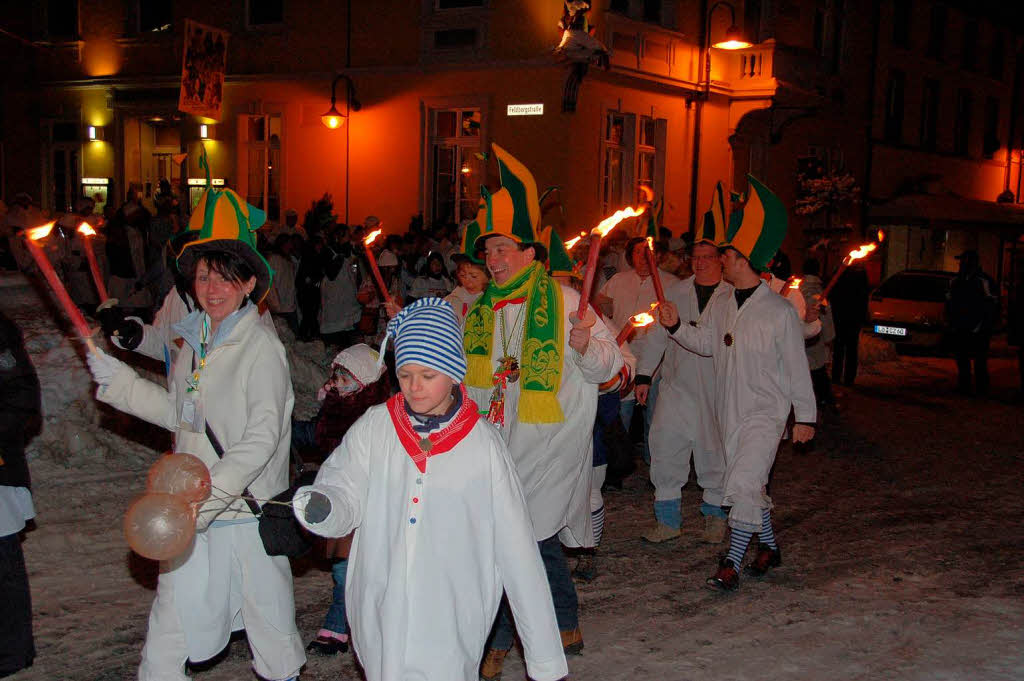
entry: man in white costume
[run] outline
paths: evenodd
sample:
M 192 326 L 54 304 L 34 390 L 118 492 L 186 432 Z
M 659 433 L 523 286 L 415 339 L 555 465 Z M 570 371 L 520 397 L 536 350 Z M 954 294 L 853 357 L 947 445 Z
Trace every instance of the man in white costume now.
M 726 459 L 726 471 L 722 504 L 730 508 L 728 523 L 731 529 L 730 550 L 708 582 L 712 588 L 728 590 L 739 588 L 739 567 L 754 532 L 759 535 L 758 553 L 749 570 L 757 576 L 782 563 L 771 521 L 772 500 L 767 494 L 768 477 L 792 407 L 796 417 L 792 435 L 795 444 L 813 439 L 816 408 L 804 347 L 802 326 L 792 305 L 769 289 L 759 276 L 784 239 L 786 222 L 784 206 L 763 184 L 748 176 L 752 192 L 741 223 L 732 227 L 723 246 L 723 277 L 735 287 L 732 295 L 720 297 L 711 304 L 702 324 L 692 325 L 680 317 L 677 307 L 669 302 L 659 308 L 659 320 L 674 340 L 695 352 L 713 358 L 716 376 L 715 408 Z
M 647 542 L 658 543 L 678 538 L 682 521 L 680 505 L 682 488 L 688 481 L 691 455 L 699 484 L 703 491 L 704 542 L 719 543 L 724 539 L 727 515 L 722 507 L 725 460 L 714 412 L 715 388 L 715 367 L 713 359 L 699 355 L 669 337 L 664 327 L 653 324 L 647 336 L 646 352 L 640 357 L 636 390 L 638 402 L 645 403 L 650 386 L 645 384 L 661 364 L 660 398 L 655 407 L 650 434 L 651 463 L 650 474 L 655 490 L 655 525 L 642 535 Z M 732 286 L 722 281 L 722 268 L 717 243 L 725 239 L 724 229 L 715 237 L 715 225 L 724 223 L 706 217 L 703 235 L 693 246 L 692 257 L 694 275 L 666 286 L 665 297 L 674 305 L 683 321 L 695 326 L 705 324 L 712 306 L 717 300 L 732 296 Z
M 467 235 L 483 246 L 492 280 L 465 317 L 464 338 L 469 369 L 466 381 L 470 396 L 488 413 L 488 419 L 498 427 L 509 449 L 523 487 L 548 579 L 564 650 L 572 655 L 584 647 L 578 619 L 576 593 L 560 543 L 576 547 L 594 546 L 590 509 L 593 432 L 599 385 L 615 376 L 624 362 L 612 335 L 592 310 L 582 323 L 572 323 L 570 316 L 578 308 L 579 294 L 555 282 L 534 258 L 540 212 L 535 183 L 527 168 L 497 145 L 493 145 L 503 188 L 493 194 L 485 190 L 475 225 L 467 225 Z M 480 675 L 486 679 L 500 678 L 504 658 L 513 643 L 513 630 L 507 605 L 503 606 Z
M 295 495 L 295 515 L 304 526 L 322 536 L 341 537 L 354 530 L 345 595 L 353 642 L 368 681 L 473 681 L 504 589 L 517 612 L 529 676 L 539 681 L 562 679 L 568 671 L 558 638 L 555 618 L 524 495 L 508 452 L 497 431 L 483 418 L 461 384 L 466 368 L 459 325 L 450 304 L 438 298 L 423 298 L 406 307 L 389 322 L 387 332 L 394 339 L 396 369 L 401 392 L 382 405 L 371 407 L 352 427 L 319 472 L 314 486 L 300 488 Z

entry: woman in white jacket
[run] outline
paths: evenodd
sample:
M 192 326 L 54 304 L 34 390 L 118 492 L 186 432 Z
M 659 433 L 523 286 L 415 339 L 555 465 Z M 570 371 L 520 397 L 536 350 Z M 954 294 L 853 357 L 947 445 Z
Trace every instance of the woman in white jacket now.
M 186 341 L 174 362 L 167 389 L 137 376 L 129 366 L 99 351 L 89 356 L 89 366 L 98 385 L 97 399 L 175 433 L 175 450 L 198 456 L 209 468 L 215 497 L 236 497 L 247 492 L 259 499 L 268 499 L 287 488 L 291 414 L 294 401 L 284 349 L 274 334 L 260 322 L 257 304 L 269 290 L 272 272 L 253 246 L 250 225 L 258 222 L 260 213 L 233 196 L 234 210 L 220 211 L 224 202 L 209 196 L 196 212 L 204 232 L 179 255 L 179 268 L 194 281 L 195 298 L 201 308 L 185 316 L 173 329 Z M 163 563 L 138 675 L 140 681 L 186 681 L 185 662 L 209 659 L 225 648 L 232 630 L 246 629 L 256 673 L 268 680 L 296 679 L 305 657 L 295 622 L 291 570 L 286 556 L 268 557 L 259 536 L 257 519 L 245 502 L 211 499 L 199 508 L 195 541 L 183 555 Z M 222 454 L 218 452 L 211 437 L 220 443 Z

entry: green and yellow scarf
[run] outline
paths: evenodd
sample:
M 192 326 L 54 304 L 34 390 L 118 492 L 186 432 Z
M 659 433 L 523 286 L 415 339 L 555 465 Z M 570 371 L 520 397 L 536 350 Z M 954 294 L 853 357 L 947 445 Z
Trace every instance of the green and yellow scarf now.
M 494 305 L 502 301 L 525 297 L 526 315 L 521 351 L 519 360 L 522 384 L 518 409 L 518 420 L 527 423 L 561 423 L 564 417 L 557 398 L 562 376 L 564 335 L 562 294 L 560 286 L 548 275 L 540 263 L 534 262 L 500 287 L 492 280 L 482 295 L 468 312 L 465 320 L 464 343 L 468 366 L 465 384 L 479 388 L 491 388 L 494 384 L 495 367 L 492 358 L 495 323 Z M 513 335 L 516 329 L 507 329 Z

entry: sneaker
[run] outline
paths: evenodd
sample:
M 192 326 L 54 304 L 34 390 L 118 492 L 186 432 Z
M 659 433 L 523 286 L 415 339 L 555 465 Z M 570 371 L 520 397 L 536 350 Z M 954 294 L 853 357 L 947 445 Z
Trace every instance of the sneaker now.
M 648 530 L 642 535 L 642 539 L 649 543 L 661 543 L 679 538 L 681 535 L 680 529 L 670 527 L 661 523 L 656 523 L 655 526 Z
M 758 546 L 758 551 L 753 561 L 748 565 L 746 570 L 748 574 L 759 577 L 767 573 L 770 568 L 781 566 L 781 551 L 778 549 L 773 549 L 761 542 Z
M 481 664 L 480 677 L 483 681 L 500 681 L 505 657 L 506 657 L 509 651 L 500 649 L 489 648 Z
M 345 653 L 348 649 L 348 643 L 333 637 L 323 636 L 317 636 L 306 648 L 307 651 L 319 656 L 333 656 L 339 653 Z
M 702 542 L 710 544 L 718 544 L 724 541 L 726 535 L 727 523 L 726 519 L 719 516 L 708 515 L 704 517 L 704 529 L 702 537 Z
M 724 558 L 720 560 L 719 567 L 715 574 L 706 580 L 707 585 L 712 589 L 724 591 L 735 591 L 739 585 L 739 574 L 736 567 L 731 560 Z
M 577 627 L 570 631 L 560 631 L 561 640 L 563 647 L 564 655 L 580 655 L 584 645 L 581 629 L 578 625 Z

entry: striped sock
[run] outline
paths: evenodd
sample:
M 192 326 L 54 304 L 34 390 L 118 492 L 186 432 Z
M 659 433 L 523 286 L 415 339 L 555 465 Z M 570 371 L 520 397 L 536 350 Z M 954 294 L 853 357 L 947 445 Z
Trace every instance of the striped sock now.
M 771 510 L 765 507 L 762 511 L 762 527 L 759 536 L 759 541 L 774 550 L 778 550 L 778 547 L 772 525 L 771 520 Z
M 753 534 L 752 532 L 742 530 L 732 527 L 730 533 L 730 546 L 727 557 L 738 570 L 741 564 Z
M 599 509 L 592 511 L 591 515 L 593 532 L 595 542 L 595 546 L 600 545 L 601 539 L 603 534 L 603 530 L 605 517 L 605 507 L 602 505 Z

